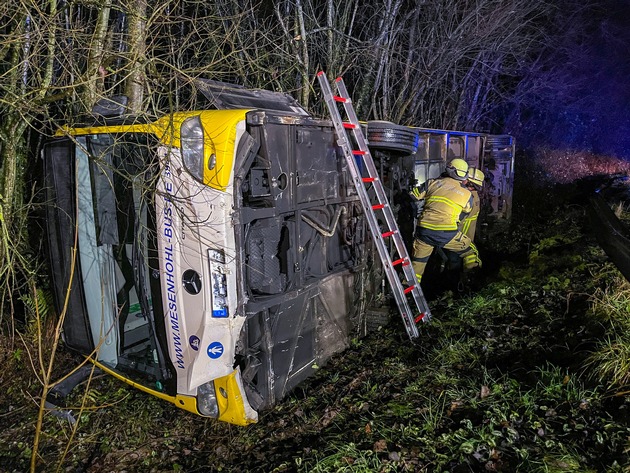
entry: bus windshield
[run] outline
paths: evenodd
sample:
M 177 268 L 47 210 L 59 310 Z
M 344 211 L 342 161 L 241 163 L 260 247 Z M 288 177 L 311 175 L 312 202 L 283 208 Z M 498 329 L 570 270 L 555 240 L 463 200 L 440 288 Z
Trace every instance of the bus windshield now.
M 154 200 L 155 192 L 155 179 L 159 176 L 156 148 L 148 143 L 149 137 L 143 134 L 123 135 L 99 134 L 76 137 L 76 158 L 79 258 L 90 327 L 97 351 L 96 359 L 108 367 L 130 374 L 153 389 L 166 390 L 165 381 L 171 378 L 169 362 L 164 350 L 165 335 L 157 259 Z

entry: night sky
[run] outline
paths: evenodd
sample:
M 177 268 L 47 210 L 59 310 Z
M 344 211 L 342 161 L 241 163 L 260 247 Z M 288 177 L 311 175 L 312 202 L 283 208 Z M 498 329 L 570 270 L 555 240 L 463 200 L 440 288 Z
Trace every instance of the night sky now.
M 583 13 L 567 12 L 567 29 L 544 53 L 545 66 L 531 75 L 523 85 L 526 106 L 519 108 L 518 119 L 508 125 L 508 132 L 513 133 L 524 147 L 543 143 L 556 148 L 570 148 L 611 155 L 630 160 L 630 1 L 626 0 L 599 1 L 594 9 Z

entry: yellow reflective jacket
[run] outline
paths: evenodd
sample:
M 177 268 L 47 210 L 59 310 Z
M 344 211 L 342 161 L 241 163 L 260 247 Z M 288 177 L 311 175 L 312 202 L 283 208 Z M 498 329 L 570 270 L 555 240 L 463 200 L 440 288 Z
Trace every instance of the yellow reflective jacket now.
M 459 226 L 461 213 L 470 213 L 472 206 L 472 196 L 470 191 L 462 185 L 462 183 L 450 177 L 443 177 L 429 181 L 426 191 L 417 195 L 420 199 L 424 198 L 425 203 L 421 214 L 418 220 L 418 226 L 431 230 L 446 231 L 457 231 Z
M 473 240 L 475 235 L 478 216 L 480 211 L 480 200 L 479 193 L 475 190 L 471 190 L 472 198 L 472 209 L 462 220 L 459 227 L 460 231 Z

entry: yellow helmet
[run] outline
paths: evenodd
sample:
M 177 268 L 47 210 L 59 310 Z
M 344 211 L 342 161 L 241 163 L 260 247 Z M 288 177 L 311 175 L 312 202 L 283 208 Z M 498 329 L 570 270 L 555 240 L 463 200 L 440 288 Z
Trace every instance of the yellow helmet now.
M 467 175 L 468 180 L 475 185 L 482 188 L 485 177 L 484 173 L 480 170 L 479 169 L 474 167 L 470 167 L 468 170 Z
M 467 178 L 468 166 L 467 162 L 464 160 L 459 158 L 455 158 L 448 163 L 446 167 L 446 171 L 449 176 L 454 179 L 461 181 L 465 180 Z

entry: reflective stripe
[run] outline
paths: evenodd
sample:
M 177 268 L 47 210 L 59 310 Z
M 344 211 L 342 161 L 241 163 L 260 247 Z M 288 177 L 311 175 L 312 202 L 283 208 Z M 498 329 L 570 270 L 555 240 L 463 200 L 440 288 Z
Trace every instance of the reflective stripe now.
M 472 253 L 468 254 L 462 258 L 464 265 L 477 265 L 481 266 L 481 261 L 479 257 L 478 251 L 475 245 L 471 242 L 469 249 L 473 252 Z
M 462 233 L 467 234 L 470 227 L 470 219 L 466 219 L 468 220 L 465 220 L 462 226 L 462 230 L 461 228 Z
M 454 230 L 458 228 L 459 216 L 463 210 L 462 206 L 451 199 L 441 196 L 431 196 L 426 199 L 427 204 L 434 203 L 440 203 L 444 204 L 453 210 L 450 216 L 451 220 L 450 224 L 440 224 L 436 225 L 423 223 L 421 226 L 431 229 L 438 230 Z
M 444 203 L 453 208 L 456 210 L 460 210 L 464 208 L 463 207 L 452 200 L 448 198 L 440 196 L 431 196 L 426 199 L 427 203 L 432 202 L 440 202 Z
M 466 218 L 463 223 L 462 228 L 462 233 L 467 234 L 473 221 L 477 220 L 477 216 L 473 216 L 475 217 Z
M 457 230 L 458 228 L 457 223 L 438 225 L 440 224 L 432 224 L 421 221 L 420 221 L 418 226 L 428 229 L 433 230 Z
M 477 220 L 477 215 L 475 215 L 471 217 L 466 217 L 462 224 L 462 227 L 461 232 L 465 235 L 469 235 L 467 236 L 472 237 L 468 234 L 468 230 L 470 230 L 470 226 L 474 223 L 473 222 Z
M 465 268 L 481 267 L 482 263 L 479 257 L 478 250 L 472 242 L 469 248 L 473 253 L 467 255 L 462 258 L 463 263 Z

